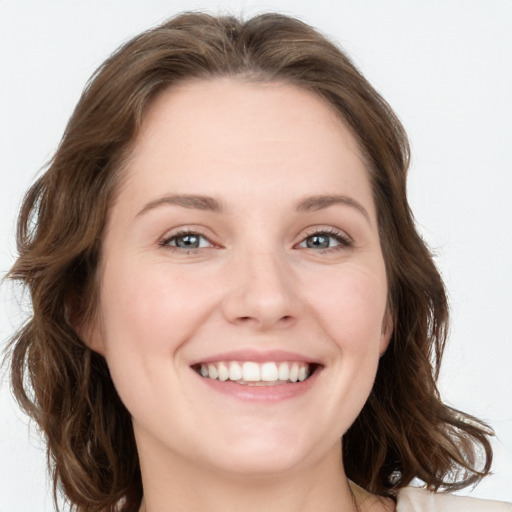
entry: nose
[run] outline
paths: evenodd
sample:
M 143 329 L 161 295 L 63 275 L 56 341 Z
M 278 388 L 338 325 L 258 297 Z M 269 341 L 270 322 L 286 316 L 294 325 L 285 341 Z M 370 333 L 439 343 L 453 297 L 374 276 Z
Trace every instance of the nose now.
M 232 262 L 229 269 L 229 287 L 223 303 L 223 312 L 226 319 L 231 323 L 247 325 L 257 330 L 264 330 L 284 328 L 293 325 L 299 316 L 300 302 L 295 289 L 295 280 L 285 258 L 269 251 L 240 256 L 236 262 Z

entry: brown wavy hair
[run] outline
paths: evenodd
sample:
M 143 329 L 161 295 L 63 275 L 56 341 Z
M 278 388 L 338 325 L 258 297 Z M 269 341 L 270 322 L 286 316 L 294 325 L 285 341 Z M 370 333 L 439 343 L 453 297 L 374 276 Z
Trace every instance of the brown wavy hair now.
M 406 178 L 410 152 L 405 132 L 397 117 L 341 50 L 308 25 L 284 15 L 264 14 L 245 21 L 229 16 L 217 17 L 200 13 L 184 13 L 132 39 L 113 54 L 91 78 L 69 122 L 58 149 L 46 171 L 27 192 L 20 212 L 17 236 L 19 256 L 8 275 L 29 289 L 34 313 L 11 341 L 9 353 L 14 394 L 24 410 L 35 420 L 47 439 L 49 465 L 53 476 L 55 495 L 59 487 L 78 512 L 136 511 L 142 496 L 142 483 L 130 416 L 118 397 L 103 357 L 89 349 L 76 333 L 76 325 L 88 323 L 96 312 L 98 289 L 98 263 L 101 257 L 101 243 L 108 213 L 123 174 L 123 166 L 150 103 L 163 90 L 188 80 L 228 76 L 258 82 L 286 82 L 307 90 L 326 100 L 353 132 L 364 154 L 377 208 L 381 243 L 389 284 L 389 307 L 393 314 L 394 328 L 389 348 L 380 361 L 375 385 L 360 415 L 343 438 L 343 457 L 347 477 L 374 494 L 390 496 L 417 477 L 431 489 L 455 490 L 474 483 L 489 472 L 493 453 L 488 438 L 493 433 L 485 424 L 442 403 L 436 384 L 446 338 L 448 311 L 444 286 L 429 251 L 417 232 L 406 196 Z

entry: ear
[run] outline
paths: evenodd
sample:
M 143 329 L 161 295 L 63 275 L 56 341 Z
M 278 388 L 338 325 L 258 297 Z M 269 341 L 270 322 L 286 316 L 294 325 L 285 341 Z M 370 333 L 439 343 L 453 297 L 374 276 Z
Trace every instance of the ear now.
M 78 335 L 87 347 L 105 357 L 105 349 L 102 325 L 101 319 L 99 313 L 95 313 L 92 318 L 82 320 L 77 325 L 75 329 Z
M 394 314 L 388 306 L 385 313 L 382 324 L 380 341 L 379 350 L 379 354 L 381 358 L 387 349 L 390 341 L 396 319 Z

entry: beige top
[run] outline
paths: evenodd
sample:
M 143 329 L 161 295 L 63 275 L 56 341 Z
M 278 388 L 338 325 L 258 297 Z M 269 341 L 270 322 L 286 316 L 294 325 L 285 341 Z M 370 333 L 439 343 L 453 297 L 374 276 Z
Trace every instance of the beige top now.
M 425 490 L 411 487 L 407 487 L 399 491 L 398 495 L 396 512 L 512 512 L 512 504 L 504 502 L 484 500 L 475 498 L 456 496 L 448 494 L 442 494 L 429 492 Z

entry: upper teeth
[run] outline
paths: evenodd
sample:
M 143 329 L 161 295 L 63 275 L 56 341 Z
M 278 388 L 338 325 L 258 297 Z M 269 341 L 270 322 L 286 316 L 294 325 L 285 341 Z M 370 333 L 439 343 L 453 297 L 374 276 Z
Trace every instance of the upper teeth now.
M 199 372 L 203 377 L 223 381 L 229 380 L 234 381 L 239 381 L 240 383 L 271 382 L 281 381 L 290 382 L 304 381 L 309 375 L 310 369 L 308 363 L 296 362 L 266 362 L 261 364 L 249 361 L 245 362 L 231 361 L 233 362 L 225 362 L 205 363 L 200 365 Z

